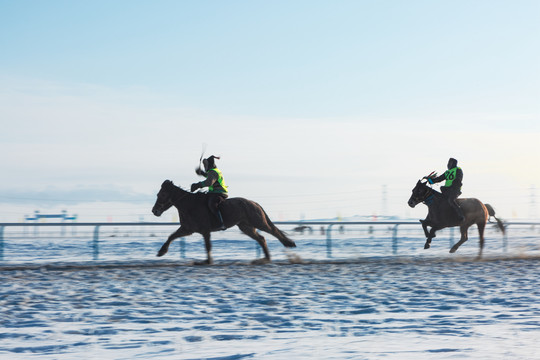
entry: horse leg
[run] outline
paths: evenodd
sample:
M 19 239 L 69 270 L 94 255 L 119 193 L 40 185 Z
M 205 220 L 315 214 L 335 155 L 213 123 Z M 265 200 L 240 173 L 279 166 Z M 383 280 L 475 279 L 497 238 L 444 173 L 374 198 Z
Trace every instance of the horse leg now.
M 432 227 L 428 234 L 426 228 L 426 238 L 427 236 L 426 242 L 424 246 L 424 249 L 429 249 L 431 244 L 432 238 L 436 237 L 435 233 L 437 230 L 436 228 Z
M 267 215 L 263 210 L 262 214 L 264 217 L 260 223 L 252 223 L 252 227 L 253 226 L 262 231 L 264 231 L 274 236 L 281 242 L 283 246 L 290 248 L 296 247 L 295 242 L 287 237 L 287 235 L 274 225 Z
M 429 237 L 428 227 L 429 225 L 427 220 L 419 220 L 421 224 L 426 237 L 426 238 Z
M 265 238 L 256 231 L 256 228 L 245 223 L 241 223 L 239 224 L 238 225 L 239 229 L 245 234 L 255 240 L 256 240 L 263 250 L 265 257 L 264 261 L 268 262 L 272 259 L 270 259 L 270 254 Z
M 203 261 L 195 262 L 195 265 L 208 265 L 213 264 L 213 259 L 211 253 L 212 247 L 210 233 L 205 233 L 203 235 L 207 256 L 207 260 Z
M 451 248 L 449 252 L 451 253 L 455 253 L 460 246 L 465 242 L 468 240 L 468 226 L 461 226 L 460 228 L 461 236 L 460 240 Z
M 254 228 L 268 233 L 274 236 L 281 242 L 283 246 L 291 248 L 296 247 L 295 242 L 287 237 L 287 235 L 274 225 L 264 210 L 260 205 L 256 203 L 251 203 L 252 208 L 247 212 L 245 217 L 240 223 L 249 227 L 254 227 Z M 240 227 L 240 224 L 237 225 Z
M 168 252 L 168 249 L 172 241 L 178 238 L 186 236 L 191 235 L 193 232 L 186 229 L 181 226 L 180 228 L 169 236 L 167 241 L 163 244 L 161 248 L 158 252 L 157 256 L 160 257 L 164 255 Z
M 482 256 L 484 245 L 484 237 L 485 223 L 478 223 L 477 225 L 479 233 L 479 253 L 477 257 L 477 259 L 480 259 Z

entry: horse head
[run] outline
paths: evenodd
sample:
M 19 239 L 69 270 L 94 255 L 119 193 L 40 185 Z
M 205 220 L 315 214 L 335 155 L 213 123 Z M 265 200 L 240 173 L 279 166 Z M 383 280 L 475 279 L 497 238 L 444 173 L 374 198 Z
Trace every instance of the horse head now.
M 420 180 L 419 180 L 414 188 L 413 188 L 411 197 L 408 201 L 408 205 L 412 208 L 413 208 L 418 204 L 425 201 L 432 193 L 433 191 L 430 187 L 425 184 L 427 183 Z
M 165 180 L 162 184 L 159 192 L 158 192 L 156 201 L 152 209 L 152 213 L 156 216 L 161 216 L 161 214 L 167 210 L 173 205 L 172 194 L 173 191 L 176 187 L 171 180 Z

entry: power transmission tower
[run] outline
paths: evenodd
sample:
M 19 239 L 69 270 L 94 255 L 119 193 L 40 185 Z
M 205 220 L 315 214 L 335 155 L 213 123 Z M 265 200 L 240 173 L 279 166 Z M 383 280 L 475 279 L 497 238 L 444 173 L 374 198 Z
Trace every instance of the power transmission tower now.
M 537 217 L 536 197 L 536 190 L 535 185 L 531 185 L 530 190 L 530 202 L 529 215 L 530 219 L 536 219 Z

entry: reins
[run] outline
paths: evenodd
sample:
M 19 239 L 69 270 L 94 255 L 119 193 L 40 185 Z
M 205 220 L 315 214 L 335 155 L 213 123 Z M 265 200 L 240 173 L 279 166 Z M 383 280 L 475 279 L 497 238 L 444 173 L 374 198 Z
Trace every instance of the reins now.
M 423 202 L 424 204 L 428 206 L 432 204 L 434 200 L 434 195 L 432 194 L 426 198 Z
M 426 205 L 428 206 L 432 204 L 434 200 L 435 196 L 433 192 L 435 191 L 430 187 L 429 187 L 425 184 L 423 185 L 425 185 L 427 189 L 426 196 L 422 202 Z
M 190 193 L 174 185 L 173 184 L 174 188 L 170 192 L 169 200 L 173 205 L 177 202 L 181 200 L 185 197 L 187 197 Z

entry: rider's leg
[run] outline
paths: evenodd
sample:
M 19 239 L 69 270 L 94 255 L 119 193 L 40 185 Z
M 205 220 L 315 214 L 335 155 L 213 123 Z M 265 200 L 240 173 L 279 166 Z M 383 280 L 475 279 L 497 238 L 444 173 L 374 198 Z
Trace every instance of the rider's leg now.
M 222 215 L 220 210 L 219 209 L 219 205 L 222 200 L 222 196 L 215 194 L 210 194 L 208 202 L 208 205 L 213 215 L 217 218 L 219 222 L 219 226 L 218 229 L 221 230 L 225 230 L 226 228 L 224 224 Z
M 451 188 L 443 187 L 442 186 L 441 191 L 446 198 L 450 206 L 455 212 L 458 217 L 459 221 L 463 221 L 465 218 L 463 214 L 463 212 L 461 208 L 457 203 L 456 201 L 457 197 L 461 194 L 461 192 Z
M 460 221 L 463 221 L 465 218 L 462 210 L 460 206 L 457 204 L 456 200 L 457 199 L 453 197 L 449 197 L 448 200 L 448 201 L 450 205 L 456 212 Z

